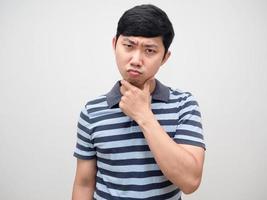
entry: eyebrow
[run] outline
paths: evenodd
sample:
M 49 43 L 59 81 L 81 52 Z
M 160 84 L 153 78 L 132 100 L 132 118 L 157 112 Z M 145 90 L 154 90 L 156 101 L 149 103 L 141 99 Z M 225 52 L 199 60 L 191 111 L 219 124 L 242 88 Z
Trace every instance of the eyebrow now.
M 132 40 L 131 40 L 128 38 L 123 38 L 123 41 L 128 42 L 134 45 L 137 45 L 139 43 L 137 42 L 136 42 Z
M 123 41 L 128 42 L 131 44 L 136 45 L 138 45 L 138 42 L 136 41 L 134 41 L 128 38 L 123 38 Z M 146 47 L 147 48 L 158 48 L 158 45 L 154 44 L 143 44 L 142 46 Z
M 152 48 L 158 48 L 158 45 L 154 44 L 146 44 L 142 46 L 145 46 L 143 47 Z

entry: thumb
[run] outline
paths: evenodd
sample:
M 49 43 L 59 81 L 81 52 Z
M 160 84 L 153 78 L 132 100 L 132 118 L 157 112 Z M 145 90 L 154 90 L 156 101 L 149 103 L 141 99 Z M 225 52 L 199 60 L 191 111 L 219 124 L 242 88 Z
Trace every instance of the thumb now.
M 149 93 L 152 92 L 150 90 L 152 87 L 154 81 L 154 77 L 150 78 L 149 79 L 145 81 L 144 85 L 144 89 L 143 90 Z

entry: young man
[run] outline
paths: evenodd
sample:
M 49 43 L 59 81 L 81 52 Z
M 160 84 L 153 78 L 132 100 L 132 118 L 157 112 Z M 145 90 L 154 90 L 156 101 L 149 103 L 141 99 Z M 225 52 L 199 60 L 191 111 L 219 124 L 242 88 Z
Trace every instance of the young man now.
M 172 89 L 164 85 L 154 78 L 159 69 L 168 59 L 170 55 L 168 49 L 174 36 L 173 27 L 164 11 L 152 5 L 141 5 L 128 10 L 123 14 L 118 23 L 116 38 L 112 39 L 117 65 L 122 77 L 108 93 L 88 102 L 80 115 L 78 126 L 77 142 L 74 154 L 77 159 L 77 167 L 73 190 L 73 200 L 94 199 L 112 199 L 131 200 L 135 199 L 176 200 L 181 199 L 181 193 L 192 193 L 197 189 L 201 181 L 204 158 L 205 145 L 203 139 L 201 121 L 198 105 L 191 94 Z

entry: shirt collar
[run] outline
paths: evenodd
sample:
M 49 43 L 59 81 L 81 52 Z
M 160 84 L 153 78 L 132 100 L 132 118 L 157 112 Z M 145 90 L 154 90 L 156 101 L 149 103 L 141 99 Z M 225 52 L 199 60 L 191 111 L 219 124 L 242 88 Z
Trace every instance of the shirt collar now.
M 169 98 L 169 88 L 161 83 L 161 82 L 156 79 L 156 85 L 154 90 L 152 93 L 152 99 L 155 100 L 166 102 L 168 102 Z M 111 108 L 119 103 L 122 95 L 121 96 L 120 89 L 120 85 L 121 87 L 120 81 L 117 81 L 115 85 L 113 87 L 109 93 L 107 93 L 106 97 L 107 99 L 108 107 Z

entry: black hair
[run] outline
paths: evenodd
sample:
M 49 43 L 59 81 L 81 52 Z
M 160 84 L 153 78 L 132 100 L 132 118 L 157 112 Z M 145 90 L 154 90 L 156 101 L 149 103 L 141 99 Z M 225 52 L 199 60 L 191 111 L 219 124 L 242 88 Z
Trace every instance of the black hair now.
M 172 24 L 169 19 L 167 15 L 164 11 L 157 7 L 153 5 L 149 4 L 145 4 L 143 5 L 139 5 L 132 8 L 124 12 L 124 13 L 121 17 L 118 22 L 116 37 L 116 42 L 120 35 L 127 36 L 134 36 L 151 37 L 155 37 L 162 36 L 163 43 L 165 50 L 165 55 L 168 50 L 171 44 L 174 37 L 174 32 Z

